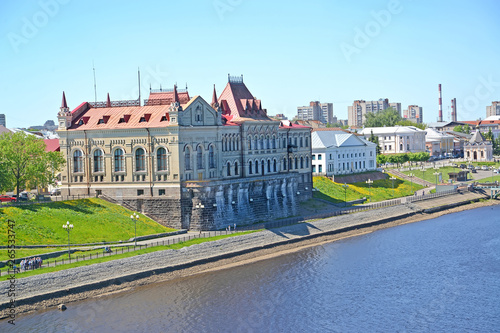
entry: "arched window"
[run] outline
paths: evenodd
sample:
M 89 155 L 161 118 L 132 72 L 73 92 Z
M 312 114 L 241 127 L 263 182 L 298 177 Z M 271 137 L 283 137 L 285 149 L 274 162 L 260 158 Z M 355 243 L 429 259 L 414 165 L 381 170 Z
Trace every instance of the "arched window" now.
M 239 137 L 237 137 L 235 138 L 236 150 L 239 150 Z
M 258 150 L 259 149 L 258 144 L 258 138 L 256 135 L 254 138 L 254 150 Z
M 190 149 L 191 148 L 187 147 L 185 149 L 185 160 L 184 162 L 185 166 L 185 170 L 191 170 L 191 156 Z
M 270 138 L 268 134 L 266 137 L 265 149 L 270 149 L 271 147 L 270 142 Z
M 252 140 L 251 136 L 248 136 L 247 140 L 248 142 L 248 150 L 252 150 Z
M 286 138 L 283 138 L 283 148 L 286 148 L 287 146 L 286 142 Z
M 285 157 L 283 160 L 283 170 L 287 170 L 287 160 Z
M 309 147 L 309 141 L 307 136 L 305 139 L 305 147 Z
M 199 146 L 197 148 L 197 169 L 203 169 L 203 153 L 202 148 L 203 147 Z
M 268 158 L 267 163 L 267 172 L 270 173 L 271 171 L 271 162 Z
M 215 162 L 214 153 L 214 149 L 212 145 L 210 145 L 209 150 L 209 168 L 215 168 Z
M 275 149 L 276 149 L 276 138 L 277 137 L 273 136 L 272 141 L 272 148 Z
M 264 138 L 262 135 L 259 140 L 259 149 L 264 149 Z
M 277 172 L 277 162 L 275 158 L 273 161 L 273 172 Z
M 231 176 L 231 166 L 230 162 L 227 162 L 227 176 Z
M 255 163 L 255 174 L 259 174 L 259 163 L 257 160 Z
M 304 160 L 302 156 L 300 159 L 300 168 L 304 168 Z
M 289 164 L 288 162 L 289 166 L 289 170 L 293 170 L 293 161 L 291 157 L 289 159 Z
M 82 151 L 80 150 L 75 150 L 73 154 L 73 172 L 78 173 L 83 172 L 83 164 Z
M 294 166 L 295 164 L 295 169 L 298 169 L 299 165 L 298 163 L 298 159 L 299 158 L 295 157 L 295 162 Z
M 94 157 L 94 172 L 101 172 L 104 170 L 103 167 L 103 155 L 102 150 L 98 149 L 94 151 L 93 159 Z
M 233 137 L 231 141 L 232 141 L 232 150 L 235 151 L 236 149 L 236 138 Z
M 165 148 L 161 147 L 157 149 L 157 171 L 166 171 L 167 169 L 167 152 Z
M 224 141 L 224 148 L 225 146 L 224 150 L 227 151 L 228 151 L 228 147 L 229 149 L 228 144 L 228 139 L 227 137 Z
M 309 168 L 309 160 L 308 156 L 306 156 L 305 163 L 305 167 L 308 168 Z
M 235 162 L 234 169 L 234 173 L 235 175 L 239 175 L 238 164 L 238 162 Z
M 124 170 L 124 153 L 122 149 L 116 149 L 114 152 L 114 171 L 117 172 L 123 172 Z
M 252 161 L 249 161 L 249 167 L 248 171 L 249 169 L 249 174 L 252 174 L 253 172 L 252 165 Z
M 304 138 L 300 137 L 299 142 L 300 147 L 303 147 L 303 139 Z
M 145 154 L 144 149 L 140 148 L 137 148 L 135 152 L 135 171 L 145 171 Z

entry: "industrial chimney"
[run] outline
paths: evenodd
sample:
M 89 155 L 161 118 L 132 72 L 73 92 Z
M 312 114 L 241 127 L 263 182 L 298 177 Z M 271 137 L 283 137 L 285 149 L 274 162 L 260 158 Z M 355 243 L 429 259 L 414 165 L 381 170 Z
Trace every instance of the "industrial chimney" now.
M 438 122 L 442 122 L 443 121 L 442 112 L 442 97 L 441 84 L 439 84 L 439 113 Z
M 453 98 L 451 101 L 451 121 L 457 122 L 457 117 L 456 102 L 456 98 Z

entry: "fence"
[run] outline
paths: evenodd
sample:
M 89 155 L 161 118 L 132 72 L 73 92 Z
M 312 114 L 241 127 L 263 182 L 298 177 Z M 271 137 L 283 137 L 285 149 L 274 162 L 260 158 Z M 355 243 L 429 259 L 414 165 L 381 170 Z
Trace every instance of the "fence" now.
M 111 252 L 100 252 L 92 253 L 85 255 L 85 254 L 73 256 L 67 259 L 62 258 L 60 259 L 46 260 L 37 268 L 26 270 L 19 270 L 19 266 L 22 259 L 15 259 L 16 273 L 39 269 L 43 268 L 54 267 L 65 264 L 69 264 L 88 260 L 112 256 L 113 255 L 126 253 L 158 246 L 168 246 L 188 241 L 199 238 L 206 238 L 237 233 L 237 231 L 232 231 L 224 230 L 222 231 L 209 231 L 201 232 L 198 234 L 191 234 L 176 238 L 163 240 L 162 241 L 152 242 L 148 244 L 138 244 L 137 246 L 131 245 L 113 249 L 111 247 Z M 0 276 L 12 274 L 14 270 L 7 268 L 0 269 Z
M 9 206 L 21 206 L 28 205 L 36 203 L 41 204 L 46 203 L 50 203 L 56 201 L 62 201 L 82 199 L 91 198 L 95 198 L 95 195 L 85 195 L 81 194 L 79 195 L 60 196 L 39 195 L 32 199 L 26 201 L 22 201 L 10 202 L 9 203 L 5 202 L 1 205 L 2 207 Z

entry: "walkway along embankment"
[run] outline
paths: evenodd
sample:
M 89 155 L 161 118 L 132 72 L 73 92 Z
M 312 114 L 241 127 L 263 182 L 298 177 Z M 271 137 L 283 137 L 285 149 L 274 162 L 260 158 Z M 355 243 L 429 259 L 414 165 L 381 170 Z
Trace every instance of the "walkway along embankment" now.
M 166 250 L 107 262 L 28 277 L 16 280 L 16 307 L 38 303 L 51 299 L 64 297 L 116 285 L 121 285 L 158 274 L 171 272 L 207 263 L 235 257 L 264 249 L 271 249 L 283 245 L 301 242 L 323 236 L 337 234 L 356 229 L 363 229 L 420 214 L 425 214 L 426 210 L 446 209 L 452 204 L 456 205 L 465 204 L 483 199 L 484 195 L 473 193 L 465 193 L 403 205 L 384 208 L 328 218 L 224 239 L 190 246 L 177 250 Z M 9 300 L 7 293 L 11 281 L 2 281 L 0 285 L 0 308 L 3 316 Z

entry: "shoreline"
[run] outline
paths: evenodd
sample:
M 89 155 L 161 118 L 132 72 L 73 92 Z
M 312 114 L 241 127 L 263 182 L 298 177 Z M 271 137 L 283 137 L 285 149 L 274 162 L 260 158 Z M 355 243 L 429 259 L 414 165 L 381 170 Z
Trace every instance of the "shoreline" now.
M 73 292 L 67 289 L 68 295 L 60 295 L 43 300 L 17 306 L 15 313 L 25 315 L 35 312 L 50 310 L 63 303 L 67 305 L 94 298 L 99 298 L 147 287 L 151 287 L 155 284 L 191 277 L 253 263 L 306 249 L 315 246 L 321 245 L 348 238 L 370 233 L 378 230 L 431 219 L 448 214 L 472 209 L 500 204 L 500 202 L 490 200 L 481 202 L 468 203 L 434 212 L 417 212 L 413 215 L 394 219 L 379 223 L 374 223 L 370 225 L 330 234 L 321 234 L 308 237 L 294 239 L 280 244 L 267 246 L 256 246 L 251 250 L 240 253 L 219 256 L 212 260 L 202 260 L 188 264 L 179 265 L 171 269 L 158 269 L 158 274 L 153 270 L 152 274 L 127 280 L 117 279 L 118 283 L 106 283 L 101 287 L 98 282 L 92 286 L 85 286 L 81 288 L 73 288 Z

